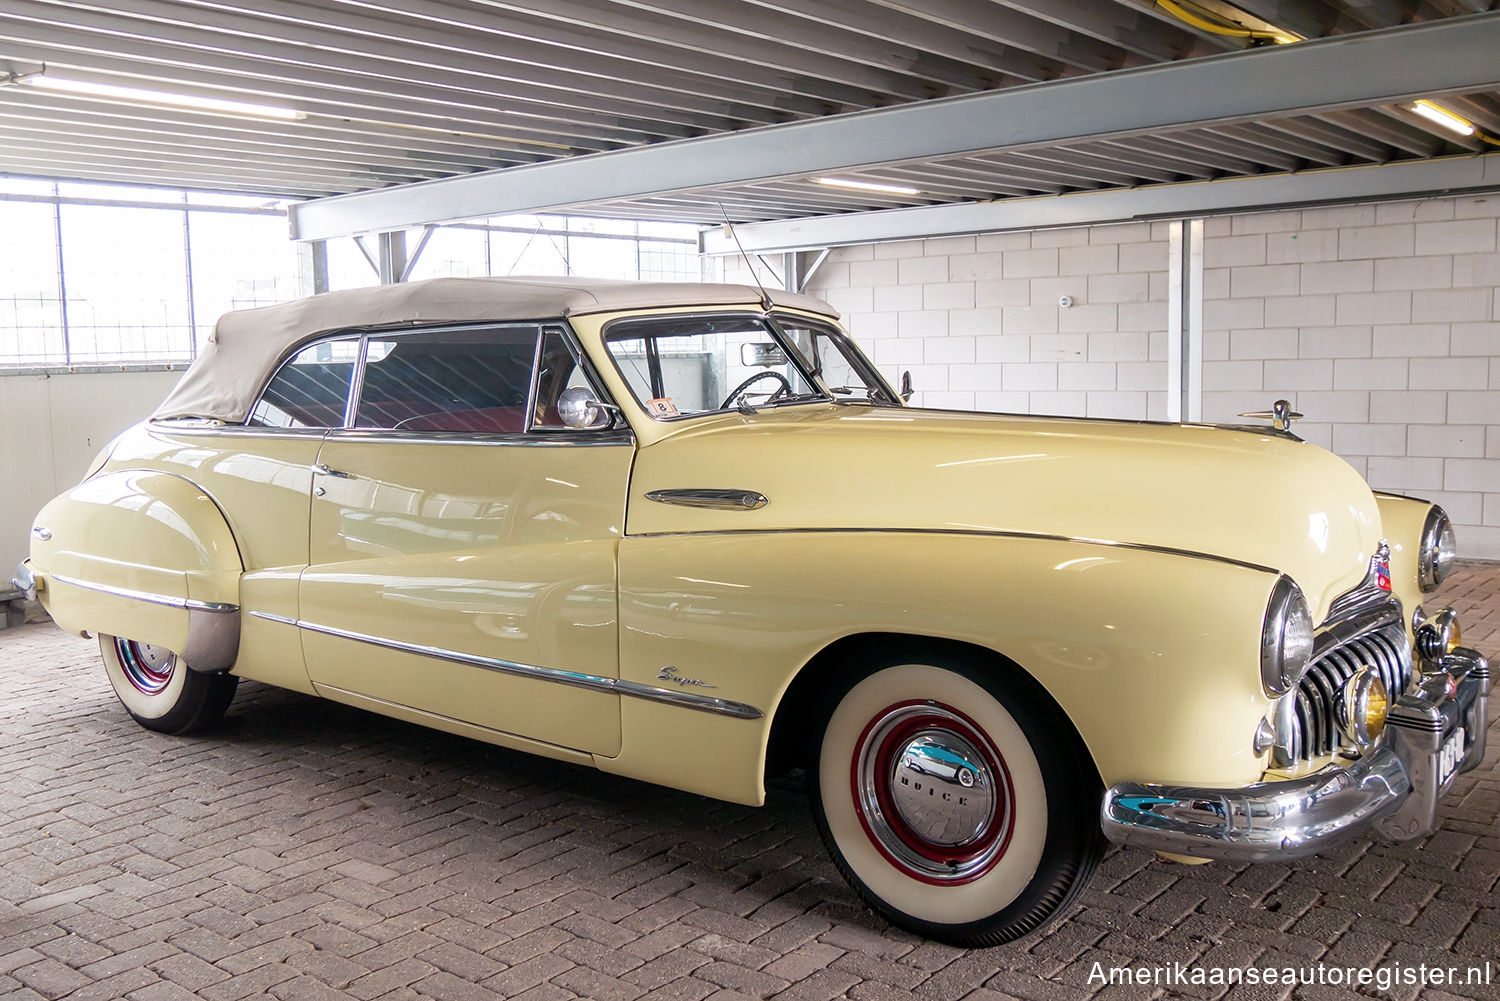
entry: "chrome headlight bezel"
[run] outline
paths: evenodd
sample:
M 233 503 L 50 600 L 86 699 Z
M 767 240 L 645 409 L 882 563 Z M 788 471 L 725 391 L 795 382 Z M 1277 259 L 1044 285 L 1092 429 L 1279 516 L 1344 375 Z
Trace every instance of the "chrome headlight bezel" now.
M 1285 575 L 1279 577 L 1270 595 L 1263 622 L 1260 661 L 1261 679 L 1266 692 L 1274 698 L 1294 690 L 1311 663 L 1314 644 L 1314 625 L 1310 608 L 1298 585 Z
M 1419 586 L 1424 593 L 1435 590 L 1449 574 L 1456 556 L 1456 538 L 1451 521 L 1442 508 L 1435 504 L 1427 514 L 1420 541 L 1418 556 L 1418 574 Z

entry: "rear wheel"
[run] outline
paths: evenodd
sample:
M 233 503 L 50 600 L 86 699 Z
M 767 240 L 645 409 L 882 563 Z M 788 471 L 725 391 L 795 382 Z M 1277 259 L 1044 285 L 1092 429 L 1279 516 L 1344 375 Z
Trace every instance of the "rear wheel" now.
M 223 716 L 233 698 L 239 678 L 229 674 L 204 674 L 189 669 L 176 654 L 162 647 L 100 634 L 99 641 L 106 672 L 117 697 L 133 718 L 148 729 L 170 734 L 185 734 L 211 726 Z
M 987 946 L 1009 941 L 1041 927 L 1083 890 L 1105 847 L 1097 818 L 1099 781 L 1068 721 L 1034 681 L 952 658 L 895 656 L 847 672 L 825 701 L 822 736 L 813 756 L 812 794 L 817 825 L 839 868 L 868 903 L 894 923 L 932 938 L 966 946 Z

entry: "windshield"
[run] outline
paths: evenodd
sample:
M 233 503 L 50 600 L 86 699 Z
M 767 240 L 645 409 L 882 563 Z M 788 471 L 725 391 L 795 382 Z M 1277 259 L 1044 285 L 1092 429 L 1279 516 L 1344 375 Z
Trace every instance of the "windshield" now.
M 900 406 L 895 393 L 886 385 L 866 359 L 843 333 L 831 326 L 784 314 L 776 314 L 774 318 L 784 336 L 797 350 L 806 368 L 823 389 L 836 399 Z
M 615 322 L 608 328 L 605 341 L 608 352 L 638 401 L 654 418 L 665 419 L 724 411 L 739 407 L 758 408 L 842 398 L 874 399 L 882 390 L 868 386 L 826 330 L 786 317 L 781 320 L 792 325 L 786 338 L 763 315 L 712 315 L 677 315 Z M 822 359 L 833 384 L 819 380 L 814 359 Z M 835 359 L 845 359 L 841 365 L 827 365 Z

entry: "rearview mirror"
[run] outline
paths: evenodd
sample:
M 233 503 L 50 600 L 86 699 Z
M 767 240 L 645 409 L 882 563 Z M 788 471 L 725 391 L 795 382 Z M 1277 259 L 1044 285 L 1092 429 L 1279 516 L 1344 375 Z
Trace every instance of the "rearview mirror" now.
M 788 358 L 784 350 L 779 344 L 768 342 L 743 343 L 741 350 L 742 365 L 746 367 L 759 367 L 768 368 L 788 365 Z
M 585 387 L 574 387 L 565 390 L 559 395 L 556 406 L 560 421 L 568 428 L 579 429 L 595 428 L 607 426 L 612 420 L 611 412 L 615 409 L 594 399 L 592 391 Z

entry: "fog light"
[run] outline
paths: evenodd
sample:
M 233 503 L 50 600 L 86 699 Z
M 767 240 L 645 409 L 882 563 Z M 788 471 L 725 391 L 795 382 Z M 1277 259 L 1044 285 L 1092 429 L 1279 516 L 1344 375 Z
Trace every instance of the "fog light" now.
M 1451 608 L 1445 608 L 1418 628 L 1415 635 L 1417 653 L 1425 661 L 1433 662 L 1450 653 L 1462 645 L 1462 635 L 1456 612 Z
M 1357 747 L 1366 748 L 1372 745 L 1383 731 L 1389 706 L 1388 694 L 1384 684 L 1373 667 L 1366 665 L 1356 672 L 1343 686 L 1336 704 L 1339 726 L 1345 737 Z

